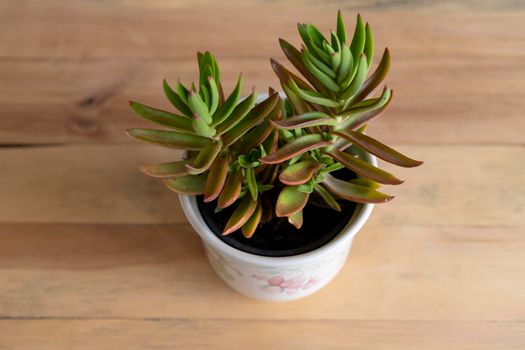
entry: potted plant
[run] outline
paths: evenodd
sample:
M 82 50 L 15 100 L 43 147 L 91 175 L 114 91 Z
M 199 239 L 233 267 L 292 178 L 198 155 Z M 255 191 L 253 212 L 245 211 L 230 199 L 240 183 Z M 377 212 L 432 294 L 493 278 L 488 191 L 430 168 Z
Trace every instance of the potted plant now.
M 270 88 L 266 96 L 260 96 L 254 91 L 246 98 L 240 99 L 242 84 L 241 76 L 231 94 L 225 96 L 221 83 L 219 67 L 211 52 L 198 53 L 199 80 L 189 88 L 178 82 L 174 89 L 164 80 L 165 95 L 178 111 L 174 113 L 131 102 L 131 107 L 138 115 L 163 126 L 169 130 L 131 129 L 126 132 L 135 139 L 187 151 L 183 159 L 140 167 L 144 173 L 163 179 L 168 188 L 178 193 L 184 211 L 190 223 L 203 240 L 205 249 L 212 267 L 233 288 L 251 297 L 268 300 L 292 300 L 311 294 L 324 286 L 335 276 L 346 260 L 353 238 L 369 217 L 374 204 L 387 202 L 393 197 L 378 191 L 380 184 L 395 185 L 403 182 L 393 175 L 377 167 L 376 157 L 402 167 L 414 167 L 423 163 L 403 155 L 364 133 L 368 122 L 382 112 L 392 100 L 392 90 L 385 87 L 377 97 L 369 97 L 385 79 L 390 66 L 389 50 L 385 49 L 381 61 L 373 73 L 369 75 L 374 53 L 374 43 L 370 27 L 358 16 L 353 38 L 348 37 L 342 17 L 339 11 L 336 29 L 327 40 L 312 24 L 298 24 L 298 30 L 304 44 L 300 50 L 281 38 L 280 45 L 286 56 L 302 77 L 293 73 L 272 58 L 271 65 L 280 81 L 283 95 Z

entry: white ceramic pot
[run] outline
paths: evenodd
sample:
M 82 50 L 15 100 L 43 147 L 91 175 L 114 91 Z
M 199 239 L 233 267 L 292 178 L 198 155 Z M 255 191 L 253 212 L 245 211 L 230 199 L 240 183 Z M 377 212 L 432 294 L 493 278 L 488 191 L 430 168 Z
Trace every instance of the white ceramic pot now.
M 373 204 L 358 204 L 349 222 L 337 236 L 325 245 L 312 251 L 288 257 L 270 257 L 255 255 L 241 251 L 225 243 L 215 235 L 205 222 L 198 208 L 195 196 L 179 195 L 180 201 L 184 212 L 191 225 L 203 240 L 205 250 L 211 265 L 218 275 L 230 286 L 241 293 L 256 299 L 274 301 L 288 301 L 298 299 L 314 293 L 323 287 L 335 277 L 345 262 L 349 252 L 354 237 L 368 219 L 373 209 Z M 378 165 L 374 156 L 364 156 L 372 165 Z

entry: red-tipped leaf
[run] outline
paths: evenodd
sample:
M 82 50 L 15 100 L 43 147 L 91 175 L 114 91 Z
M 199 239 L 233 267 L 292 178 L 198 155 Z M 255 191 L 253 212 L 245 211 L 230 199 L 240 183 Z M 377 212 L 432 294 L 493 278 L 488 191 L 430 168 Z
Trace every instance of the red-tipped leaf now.
M 191 164 L 186 164 L 185 166 L 190 174 L 199 174 L 204 172 L 209 169 L 221 149 L 222 145 L 221 141 L 218 141 L 200 151 L 196 157 L 194 162 Z
M 242 227 L 249 219 L 254 212 L 257 206 L 257 201 L 253 201 L 250 195 L 246 195 L 241 199 L 239 204 L 226 224 L 223 231 L 223 235 L 228 235 Z
M 315 134 L 309 134 L 300 137 L 292 141 L 268 156 L 261 158 L 260 161 L 267 164 L 275 164 L 280 163 L 313 149 L 329 146 L 331 143 L 323 139 L 321 135 Z
M 298 186 L 285 186 L 281 191 L 279 195 L 277 200 L 275 214 L 279 217 L 287 217 L 296 213 L 302 210 L 305 206 L 309 198 L 309 194 L 304 192 L 299 191 Z
M 192 163 L 195 159 L 188 159 L 184 160 L 163 163 L 151 165 L 143 165 L 139 167 L 141 171 L 150 176 L 163 178 L 166 177 L 176 177 L 186 175 L 189 173 L 185 165 Z
M 309 181 L 315 173 L 317 171 L 323 167 L 324 165 L 314 160 L 306 160 L 291 165 L 284 169 L 279 176 L 280 181 L 285 184 L 290 185 L 300 185 L 305 183 Z
M 377 191 L 367 187 L 357 185 L 337 179 L 327 173 L 322 183 L 322 185 L 332 193 L 341 198 L 351 201 L 361 203 L 383 203 L 389 201 L 395 197 Z
M 337 124 L 337 120 L 324 113 L 315 111 L 300 115 L 296 115 L 282 120 L 270 121 L 274 126 L 279 129 L 286 129 L 286 130 L 316 126 L 324 125 L 329 126 L 334 126 Z
M 186 134 L 173 131 L 160 130 L 144 129 L 139 128 L 135 129 L 129 129 L 125 132 L 130 136 L 140 141 L 161 145 L 167 147 L 190 150 L 200 150 L 212 144 L 212 140 L 208 138 L 196 135 Z
M 218 206 L 221 208 L 225 208 L 229 206 L 235 202 L 238 198 L 240 194 L 242 185 L 242 173 L 240 169 L 228 174 L 223 189 L 220 193 L 218 201 Z
M 211 165 L 206 184 L 205 191 L 204 202 L 208 202 L 212 201 L 218 197 L 223 188 L 226 179 L 230 157 L 230 154 L 220 154 Z
M 202 174 L 198 175 L 189 175 L 181 177 L 175 178 L 169 178 L 164 180 L 164 182 L 169 189 L 180 194 L 191 195 L 200 195 L 204 193 L 206 181 L 206 174 Z
M 262 207 L 260 202 L 258 202 L 255 210 L 248 220 L 246 222 L 242 227 L 242 232 L 243 236 L 247 238 L 251 238 L 255 232 L 261 220 L 262 214 Z

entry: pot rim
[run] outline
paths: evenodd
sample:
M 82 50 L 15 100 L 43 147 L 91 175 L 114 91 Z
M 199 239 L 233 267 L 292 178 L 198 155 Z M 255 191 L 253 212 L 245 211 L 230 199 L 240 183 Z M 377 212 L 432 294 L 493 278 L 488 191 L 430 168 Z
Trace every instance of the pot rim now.
M 303 263 L 308 260 L 316 259 L 327 254 L 333 249 L 350 241 L 363 226 L 370 216 L 373 210 L 374 204 L 368 203 L 364 204 L 358 203 L 352 216 L 348 222 L 338 235 L 324 245 L 311 251 L 295 255 L 282 257 L 273 257 L 257 255 L 242 251 L 227 244 L 217 237 L 205 222 L 197 205 L 196 196 L 190 195 L 179 195 L 179 199 L 183 210 L 192 227 L 206 244 L 210 245 L 214 248 L 235 258 L 246 262 L 252 264 L 273 266 L 274 265 L 289 265 Z M 372 165 L 377 166 L 377 159 L 372 155 L 364 153 L 365 157 Z

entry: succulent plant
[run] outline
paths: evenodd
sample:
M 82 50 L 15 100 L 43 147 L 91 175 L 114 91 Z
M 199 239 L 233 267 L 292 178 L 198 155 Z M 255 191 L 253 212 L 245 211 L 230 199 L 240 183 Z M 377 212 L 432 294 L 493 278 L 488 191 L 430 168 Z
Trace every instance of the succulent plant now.
M 280 98 L 276 92 L 270 91 L 269 97 L 256 105 L 257 93 L 254 91 L 246 98 L 239 102 L 242 86 L 242 77 L 240 76 L 235 87 L 229 96 L 225 99 L 220 80 L 220 71 L 216 60 L 210 52 L 198 53 L 199 76 L 198 91 L 194 82 L 189 90 L 179 81 L 174 91 L 164 79 L 163 86 L 166 97 L 179 112 L 174 113 L 154 108 L 135 102 L 130 102 L 130 106 L 139 116 L 168 128 L 170 130 L 157 130 L 137 128 L 127 130 L 128 135 L 141 141 L 187 151 L 185 159 L 160 164 L 141 166 L 143 172 L 154 177 L 162 178 L 169 189 L 181 194 L 204 195 L 204 201 L 209 202 L 218 199 L 218 210 L 239 202 L 237 206 L 224 230 L 225 235 L 241 228 L 244 235 L 249 238 L 255 231 L 260 222 L 272 217 L 272 207 L 266 203 L 261 194 L 270 189 L 277 173 L 277 167 L 260 163 L 259 158 L 274 152 L 277 146 L 277 133 L 269 122 L 280 118 L 282 109 Z
M 285 218 L 298 229 L 303 224 L 303 209 L 309 203 L 319 204 L 340 211 L 342 201 L 365 203 L 380 203 L 390 201 L 393 197 L 378 191 L 380 184 L 396 185 L 403 182 L 392 174 L 367 162 L 363 156 L 370 153 L 390 163 L 404 167 L 414 167 L 423 163 L 404 155 L 366 134 L 367 123 L 387 108 L 394 93 L 385 86 L 377 97 L 369 97 L 382 83 L 390 69 L 390 54 L 386 48 L 375 71 L 369 75 L 374 53 L 374 41 L 370 26 L 358 15 L 353 38 L 349 40 L 342 15 L 338 12 L 336 32 L 331 32 L 329 41 L 312 24 L 297 24 L 304 46 L 299 50 L 283 39 L 279 41 L 283 52 L 302 77 L 293 73 L 272 58 L 271 63 L 286 97 L 282 99 L 270 88 L 267 98 L 257 104 L 255 91 L 241 101 L 242 79 L 241 75 L 231 94 L 225 99 L 220 79 L 219 67 L 214 57 L 208 52 L 198 54 L 199 75 L 198 87 L 193 83 L 189 89 L 179 82 L 173 90 L 164 79 L 163 85 L 166 96 L 178 111 L 174 113 L 153 108 L 134 102 L 129 102 L 132 108 L 139 116 L 168 128 L 170 130 L 131 129 L 126 132 L 132 137 L 142 141 L 187 151 L 184 159 L 161 164 L 142 166 L 140 170 L 149 175 L 161 178 L 170 189 L 181 194 L 204 195 L 204 202 L 217 201 L 217 211 L 236 205 L 223 230 L 224 236 L 240 229 L 245 237 L 250 238 L 260 226 L 276 218 Z M 337 171 L 345 168 L 357 176 L 349 180 L 338 178 Z
M 349 40 L 341 12 L 338 11 L 336 31 L 331 31 L 329 40 L 325 38 L 315 26 L 310 24 L 298 24 L 298 30 L 303 42 L 302 48 L 298 50 L 284 39 L 280 39 L 280 45 L 285 55 L 305 80 L 289 71 L 275 60 L 270 61 L 286 95 L 286 115 L 280 120 L 271 120 L 272 124 L 280 131 L 280 146 L 277 151 L 262 158 L 261 162 L 268 164 L 281 164 L 279 179 L 285 186 L 280 192 L 276 205 L 276 216 L 286 217 L 297 226 L 304 208 L 312 192 L 323 198 L 327 205 L 336 210 L 340 210 L 339 199 L 363 203 L 378 203 L 390 201 L 393 197 L 378 191 L 379 184 L 397 185 L 403 182 L 391 174 L 362 160 L 363 153 L 370 153 L 390 163 L 404 167 L 413 167 L 423 164 L 398 152 L 364 133 L 368 121 L 381 113 L 389 104 L 394 93 L 385 86 L 378 97 L 368 98 L 384 80 L 390 67 L 390 54 L 386 48 L 377 69 L 367 78 L 374 54 L 374 40 L 370 26 L 358 15 L 353 38 Z M 330 173 L 346 167 L 360 177 L 346 182 L 337 178 Z

